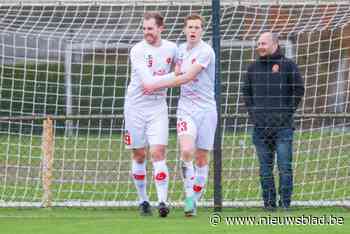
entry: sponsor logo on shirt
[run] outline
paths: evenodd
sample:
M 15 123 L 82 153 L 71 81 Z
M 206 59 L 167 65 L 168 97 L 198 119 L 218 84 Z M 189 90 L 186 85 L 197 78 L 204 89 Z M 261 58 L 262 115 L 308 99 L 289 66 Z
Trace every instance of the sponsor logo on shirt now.
M 152 67 L 154 60 L 153 62 L 153 58 L 152 55 L 147 55 L 146 59 L 146 63 L 148 67 Z
M 272 67 L 272 73 L 278 73 L 279 71 L 279 65 L 278 64 L 274 64 Z

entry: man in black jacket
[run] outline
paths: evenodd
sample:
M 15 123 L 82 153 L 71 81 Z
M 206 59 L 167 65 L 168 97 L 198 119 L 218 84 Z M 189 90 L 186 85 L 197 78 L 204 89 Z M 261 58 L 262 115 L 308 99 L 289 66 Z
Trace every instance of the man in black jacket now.
M 273 172 L 275 152 L 277 156 L 277 163 L 279 171 L 279 206 L 287 210 L 290 206 L 293 187 L 292 156 L 293 152 L 292 146 L 293 142 L 293 116 L 304 94 L 304 84 L 296 64 L 291 60 L 282 55 L 280 49 L 277 36 L 269 32 L 265 32 L 259 37 L 257 45 L 257 50 L 259 58 L 249 66 L 247 72 L 243 87 L 243 96 L 250 118 L 254 125 L 253 138 L 253 142 L 256 148 L 260 166 L 260 178 L 265 209 L 273 212 L 276 208 L 276 192 Z

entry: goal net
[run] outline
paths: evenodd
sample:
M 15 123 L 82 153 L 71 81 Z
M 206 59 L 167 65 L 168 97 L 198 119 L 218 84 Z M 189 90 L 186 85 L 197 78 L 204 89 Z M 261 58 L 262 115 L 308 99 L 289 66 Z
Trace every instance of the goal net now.
M 130 174 L 130 154 L 123 145 L 123 106 L 125 91 L 130 78 L 130 63 L 128 57 L 131 47 L 143 38 L 142 29 L 142 17 L 146 10 L 159 11 L 165 18 L 166 30 L 162 37 L 180 44 L 185 39 L 182 30 L 184 16 L 195 13 L 200 14 L 205 18 L 204 41 L 212 42 L 211 1 L 167 1 L 163 0 L 143 1 L 59 1 L 39 0 L 5 1 L 0 6 L 0 206 L 128 206 L 137 204 L 137 196 Z M 283 51 L 298 64 L 305 81 L 306 94 L 298 110 L 294 143 L 294 205 L 350 205 L 350 124 L 349 120 L 350 102 L 349 64 L 350 34 L 350 6 L 340 1 L 277 1 L 260 1 L 259 6 L 253 1 L 223 1 L 221 3 L 221 64 L 222 164 L 222 198 L 225 206 L 255 206 L 261 204 L 258 163 L 250 137 L 251 125 L 246 117 L 242 97 L 240 93 L 243 78 L 248 64 L 256 58 L 255 48 L 256 40 L 260 33 L 266 30 L 279 33 Z M 181 205 L 184 198 L 179 167 L 179 154 L 176 136 L 175 115 L 179 89 L 169 89 L 167 98 L 170 116 L 170 136 L 167 154 L 170 174 L 169 200 L 172 205 Z M 201 205 L 213 206 L 213 168 Z M 152 201 L 156 201 L 156 191 L 152 179 L 150 162 L 148 165 L 148 192 Z

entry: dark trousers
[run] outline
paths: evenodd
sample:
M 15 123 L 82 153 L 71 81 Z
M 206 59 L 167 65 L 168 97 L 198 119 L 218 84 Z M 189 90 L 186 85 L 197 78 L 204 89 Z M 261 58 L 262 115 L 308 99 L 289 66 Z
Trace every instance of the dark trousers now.
M 277 163 L 279 171 L 279 206 L 285 207 L 289 207 L 291 199 L 293 188 L 292 156 L 293 148 L 292 144 L 293 142 L 293 128 L 255 128 L 253 134 L 253 142 L 256 148 L 260 166 L 260 179 L 264 204 L 265 207 L 276 207 L 276 193 L 274 177 L 273 173 L 275 152 L 277 156 Z

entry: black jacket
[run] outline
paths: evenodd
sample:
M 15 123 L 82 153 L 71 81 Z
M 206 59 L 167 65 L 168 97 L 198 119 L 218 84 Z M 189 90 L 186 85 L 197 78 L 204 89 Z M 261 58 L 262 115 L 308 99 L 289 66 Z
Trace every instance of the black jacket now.
M 293 127 L 293 116 L 304 94 L 304 84 L 297 65 L 291 60 L 285 57 L 278 50 L 273 55 L 260 58 L 253 63 L 249 65 L 242 89 L 244 101 L 251 119 L 256 127 Z

